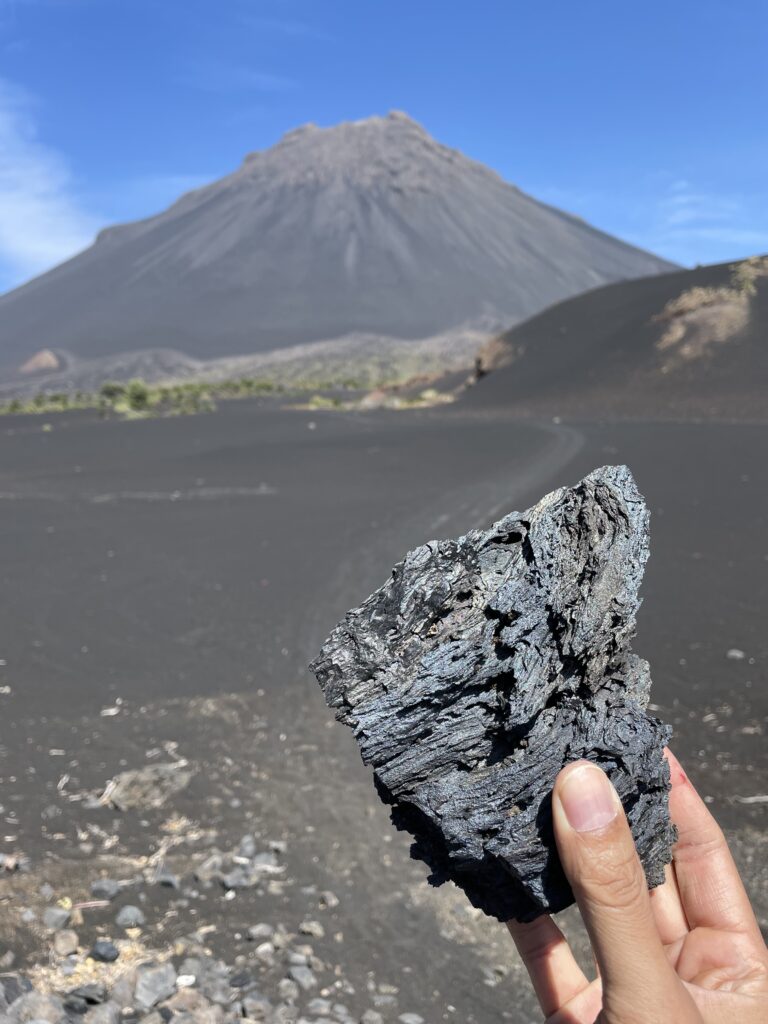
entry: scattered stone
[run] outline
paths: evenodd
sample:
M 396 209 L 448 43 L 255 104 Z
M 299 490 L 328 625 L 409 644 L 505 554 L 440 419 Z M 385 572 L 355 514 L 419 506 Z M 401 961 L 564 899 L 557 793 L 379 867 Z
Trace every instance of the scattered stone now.
M 23 853 L 6 853 L 0 852 L 0 869 L 10 873 L 15 872 L 25 872 L 30 870 L 30 861 Z
M 68 1013 L 82 1015 L 86 1014 L 90 1007 L 89 1003 L 81 997 L 73 994 L 69 994 L 64 999 L 64 1006 Z
M 27 1024 L 34 1021 L 44 1021 L 50 1024 L 57 1024 L 64 1014 L 64 1003 L 62 999 L 54 995 L 30 991 L 11 1003 L 9 1017 L 17 1024 Z
M 360 1024 L 384 1024 L 384 1019 L 383 1015 L 374 1010 L 369 1009 L 364 1012 L 360 1020 Z
M 0 970 L 7 970 L 11 968 L 15 961 L 15 952 L 8 950 L 0 956 Z
M 260 1022 L 268 1020 L 272 1012 L 272 1005 L 268 998 L 254 991 L 245 994 L 242 1000 L 242 1011 L 244 1016 L 251 1020 Z
M 730 660 L 743 660 L 747 657 L 743 650 L 735 648 L 730 648 L 726 653 L 726 658 Z
M 58 906 L 45 907 L 42 920 L 45 927 L 51 931 L 57 931 L 66 927 L 70 919 L 71 914 L 69 910 Z
M 163 865 L 160 865 L 156 871 L 153 878 L 154 884 L 167 888 L 178 890 L 180 887 L 180 881 L 178 877 Z
M 145 916 L 141 909 L 133 905 L 126 905 L 120 909 L 115 919 L 117 925 L 123 928 L 128 928 L 141 927 L 145 922 Z
M 290 1002 L 294 1002 L 298 998 L 300 989 L 296 981 L 291 978 L 282 978 L 278 985 L 278 995 L 280 999 Z
M 32 991 L 32 984 L 27 978 L 21 975 L 10 974 L 0 977 L 0 992 L 7 1006 L 14 1004 L 20 997 Z
M 176 989 L 176 973 L 171 962 L 158 965 L 141 965 L 138 970 L 134 996 L 136 1006 L 141 1009 L 148 1010 L 174 993 Z
M 171 998 L 164 1002 L 161 1008 L 161 1012 L 171 1011 L 175 1014 L 189 1013 L 196 1014 L 211 1009 L 210 1003 L 199 989 L 191 987 L 179 989 Z
M 175 981 L 178 988 L 189 988 L 194 986 L 197 980 L 195 974 L 180 974 Z
M 316 938 L 323 938 L 325 934 L 325 930 L 321 923 L 313 920 L 305 920 L 299 926 L 299 931 L 301 934 L 310 936 Z
M 394 995 L 382 993 L 375 993 L 372 998 L 374 1005 L 378 1008 L 384 1008 L 395 1007 L 397 1000 Z
M 275 930 L 272 926 L 266 923 L 260 923 L 248 928 L 248 938 L 253 941 L 271 938 Z
M 249 970 L 244 969 L 234 972 L 229 978 L 229 983 L 232 988 L 242 989 L 247 987 L 253 983 L 253 976 Z
M 424 1018 L 414 1013 L 403 1013 L 398 1018 L 399 1024 L 424 1024 Z
M 91 893 L 95 899 L 101 899 L 110 901 L 116 897 L 120 892 L 122 887 L 118 881 L 107 878 L 101 878 L 96 880 L 91 884 L 90 889 Z
M 285 1004 L 281 1004 L 276 1007 L 272 1017 L 271 1024 L 297 1024 L 298 1020 L 298 1011 L 296 1007 Z
M 162 806 L 169 797 L 186 788 L 194 774 L 185 761 L 181 761 L 168 764 L 152 764 L 136 770 L 127 771 L 119 774 L 108 783 L 101 799 L 102 803 L 110 804 L 119 810 L 158 808 Z
M 257 851 L 257 845 L 254 836 L 250 835 L 246 835 L 241 840 L 239 844 L 238 851 L 240 856 L 250 859 L 256 855 Z
M 300 965 L 291 965 L 288 972 L 290 977 L 306 992 L 317 985 L 317 980 L 313 972 L 309 967 Z
M 120 952 L 116 945 L 109 940 L 99 939 L 94 944 L 89 954 L 90 958 L 96 961 L 104 963 L 113 963 L 119 958 Z
M 154 1010 L 142 1018 L 141 1024 L 169 1024 L 170 1016 L 167 1020 L 165 1015 L 160 1010 Z
M 389 581 L 335 628 L 312 667 L 337 718 L 354 730 L 365 763 L 373 766 L 376 786 L 397 827 L 414 835 L 413 855 L 429 864 L 433 885 L 452 879 L 479 909 L 501 920 L 526 920 L 570 906 L 574 898 L 559 861 L 552 831 L 550 797 L 556 774 L 568 762 L 581 757 L 599 759 L 624 802 L 649 886 L 661 884 L 675 834 L 668 812 L 669 770 L 662 752 L 672 730 L 645 714 L 650 688 L 649 665 L 631 652 L 639 588 L 648 551 L 648 511 L 627 467 L 599 468 L 574 487 L 557 490 L 523 515 L 511 512 L 487 531 L 473 531 L 456 541 L 433 542 L 414 550 L 395 568 Z
M 318 1017 L 325 1017 L 330 1016 L 332 1004 L 329 1000 L 320 997 L 316 997 L 309 1001 L 306 1007 L 306 1012 Z
M 134 993 L 137 975 L 137 968 L 129 968 L 126 972 L 120 973 L 112 987 L 111 996 L 111 1001 L 117 1003 L 120 1008 L 134 1006 Z
M 79 939 L 77 933 L 70 929 L 63 929 L 54 935 L 52 944 L 54 953 L 58 957 L 62 958 L 76 953 L 79 946 Z
M 83 999 L 88 1005 L 95 1005 L 103 1003 L 107 1000 L 107 991 L 106 986 L 102 983 L 89 983 L 80 986 L 73 990 L 67 995 Z
M 324 909 L 333 909 L 339 906 L 339 901 L 335 894 L 331 891 L 326 890 L 321 893 L 320 898 L 320 906 Z
M 89 1010 L 86 1016 L 86 1024 L 117 1024 L 120 1020 L 120 1008 L 114 1001 L 108 1001 Z

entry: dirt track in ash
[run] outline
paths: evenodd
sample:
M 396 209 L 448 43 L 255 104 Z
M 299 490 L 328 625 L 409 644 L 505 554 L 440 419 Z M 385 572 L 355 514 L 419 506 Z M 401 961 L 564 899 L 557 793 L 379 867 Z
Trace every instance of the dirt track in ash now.
M 0 802 L 4 810 L 0 852 L 29 855 L 32 871 L 0 882 L 0 947 L 34 960 L 48 943 L 37 919 L 22 922 L 22 911 L 41 907 L 40 883 L 78 902 L 100 871 L 114 877 L 149 876 L 159 863 L 185 878 L 212 845 L 229 850 L 244 834 L 287 843 L 279 879 L 229 899 L 221 889 L 144 887 L 147 945 L 158 949 L 203 922 L 216 926 L 207 939 L 222 956 L 251 955 L 244 934 L 256 922 L 278 920 L 292 930 L 311 912 L 325 923 L 315 950 L 354 991 L 344 1001 L 362 1011 L 370 982 L 398 987 L 398 1012 L 417 1012 L 427 1021 L 536 1021 L 535 1006 L 502 929 L 478 918 L 455 892 L 427 888 L 422 867 L 409 861 L 407 837 L 394 833 L 347 732 L 333 723 L 305 666 L 336 619 L 378 585 L 408 548 L 431 537 L 456 536 L 610 461 L 629 463 L 652 510 L 652 552 L 635 648 L 652 662 L 657 712 L 676 726 L 676 751 L 728 830 L 764 927 L 768 921 L 768 802 L 768 763 L 765 756 L 768 574 L 766 427 L 722 424 L 531 424 L 452 409 L 341 415 L 280 410 L 267 403 L 234 403 L 207 417 L 121 423 L 76 417 L 3 420 L 0 450 L 0 580 L 3 597 L 0 661 Z M 193 780 L 160 809 L 118 812 L 88 802 L 119 771 L 178 758 L 191 762 Z M 85 934 L 109 933 L 118 902 L 83 912 Z M 336 894 L 338 907 L 321 907 L 327 889 Z

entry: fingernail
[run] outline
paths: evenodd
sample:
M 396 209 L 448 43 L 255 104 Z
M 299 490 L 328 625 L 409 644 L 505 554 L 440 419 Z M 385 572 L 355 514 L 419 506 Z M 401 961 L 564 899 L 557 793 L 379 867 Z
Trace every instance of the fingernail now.
M 608 777 L 596 766 L 588 762 L 583 762 L 567 772 L 559 788 L 559 797 L 569 823 L 573 829 L 579 832 L 587 832 L 599 829 L 610 823 L 618 815 L 619 803 Z

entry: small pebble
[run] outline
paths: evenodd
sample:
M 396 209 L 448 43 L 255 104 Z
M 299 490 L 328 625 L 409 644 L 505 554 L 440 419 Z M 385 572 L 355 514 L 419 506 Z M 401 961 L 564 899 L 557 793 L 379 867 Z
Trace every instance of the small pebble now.
M 114 962 L 118 959 L 120 954 L 118 948 L 111 941 L 99 939 L 95 942 L 89 954 L 90 958 L 96 961 L 104 963 L 110 963 Z
M 118 913 L 115 920 L 118 926 L 125 928 L 141 927 L 145 922 L 145 916 L 141 909 L 132 905 L 125 905 Z
M 295 980 L 288 978 L 283 978 L 278 985 L 278 994 L 280 999 L 291 1002 L 296 1000 L 299 995 L 299 987 Z
M 166 963 L 161 965 L 143 966 L 138 972 L 134 998 L 136 1006 L 144 1010 L 149 1010 L 158 1003 L 172 995 L 176 989 L 176 973 L 172 964 Z
M 96 880 L 92 883 L 90 888 L 92 896 L 96 899 L 112 900 L 118 895 L 121 890 L 121 886 L 117 881 L 107 878 L 101 878 Z
M 180 882 L 177 876 L 169 870 L 162 868 L 157 871 L 154 878 L 155 884 L 166 888 L 170 888 L 176 890 L 180 889 Z
M 309 967 L 298 965 L 294 965 L 289 968 L 290 978 L 294 980 L 301 988 L 307 991 L 317 985 L 317 980 L 313 972 Z
M 175 981 L 178 988 L 188 988 L 194 986 L 196 982 L 196 976 L 192 974 L 180 974 Z
M 90 1005 L 97 1005 L 103 1003 L 107 1000 L 107 993 L 106 986 L 102 983 L 88 983 L 80 986 L 73 990 L 68 995 L 84 1000 Z
M 79 938 L 75 931 L 68 929 L 63 929 L 55 934 L 53 938 L 53 948 L 55 955 L 62 958 L 76 953 L 79 946 Z
M 299 926 L 299 931 L 301 934 L 310 936 L 316 938 L 323 938 L 325 934 L 325 930 L 320 922 L 312 920 L 305 920 Z
M 57 931 L 65 927 L 69 921 L 70 917 L 70 911 L 61 907 L 53 906 L 45 909 L 43 913 L 43 923 L 45 927 L 52 931 Z
M 325 1017 L 330 1015 L 331 1011 L 331 1004 L 329 1000 L 317 997 L 309 1001 L 306 1007 L 306 1012 L 318 1017 Z

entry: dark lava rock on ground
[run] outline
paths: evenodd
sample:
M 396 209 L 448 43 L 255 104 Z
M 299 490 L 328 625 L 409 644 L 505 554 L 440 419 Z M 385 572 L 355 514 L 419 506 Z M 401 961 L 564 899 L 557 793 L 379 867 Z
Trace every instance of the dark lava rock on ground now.
M 579 757 L 596 761 L 609 774 L 625 806 L 649 885 L 661 884 L 675 834 L 667 813 L 668 769 L 662 754 L 671 730 L 645 713 L 650 691 L 649 665 L 631 652 L 639 588 L 648 554 L 648 511 L 628 468 L 622 466 L 597 469 L 575 487 L 556 490 L 524 514 L 511 513 L 486 531 L 473 531 L 455 541 L 430 542 L 405 556 L 386 585 L 343 619 L 312 666 L 337 717 L 354 730 L 365 762 L 373 766 L 378 793 L 393 806 L 393 822 L 416 837 L 412 854 L 428 863 L 436 885 L 451 878 L 479 909 L 497 918 L 526 920 L 567 907 L 574 899 L 557 857 L 551 825 L 551 790 L 559 769 Z

